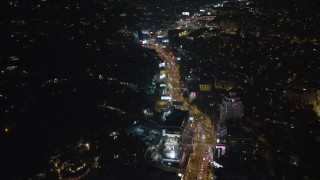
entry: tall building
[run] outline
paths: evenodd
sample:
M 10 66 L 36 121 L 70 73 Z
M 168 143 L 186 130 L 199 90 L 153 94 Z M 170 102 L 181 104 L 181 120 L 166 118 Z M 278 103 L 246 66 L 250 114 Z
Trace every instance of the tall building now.
M 222 98 L 222 103 L 220 106 L 220 123 L 223 124 L 224 127 L 226 120 L 233 120 L 233 121 L 237 120 L 241 120 L 243 116 L 244 108 L 242 102 L 239 97 L 236 96 L 236 92 L 229 92 L 229 94 L 225 95 L 223 99 Z

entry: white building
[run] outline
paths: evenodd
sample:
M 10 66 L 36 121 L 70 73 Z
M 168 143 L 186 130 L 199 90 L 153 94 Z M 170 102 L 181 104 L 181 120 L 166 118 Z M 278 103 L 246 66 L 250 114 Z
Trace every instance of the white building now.
M 240 101 L 240 97 L 237 97 L 235 92 L 229 92 L 229 94 L 223 97 L 225 98 L 222 99 L 222 103 L 220 106 L 220 122 L 224 124 L 225 124 L 226 120 L 241 120 L 243 116 L 244 108 L 244 107 L 241 100 Z

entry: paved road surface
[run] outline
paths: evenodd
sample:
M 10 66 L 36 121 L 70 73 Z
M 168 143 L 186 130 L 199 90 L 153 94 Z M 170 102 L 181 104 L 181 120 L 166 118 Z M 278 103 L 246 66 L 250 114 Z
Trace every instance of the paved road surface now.
M 214 126 L 212 126 L 211 120 L 208 116 L 204 114 L 198 109 L 187 102 L 183 97 L 181 92 L 179 66 L 172 57 L 171 54 L 160 47 L 153 44 L 151 44 L 151 48 L 154 48 L 167 65 L 166 72 L 167 77 L 166 82 L 167 85 L 172 87 L 168 92 L 172 97 L 174 99 L 178 101 L 183 101 L 183 108 L 188 108 L 190 115 L 194 116 L 194 120 L 193 124 L 195 128 L 195 134 L 193 138 L 194 145 L 193 146 L 193 152 L 190 156 L 186 167 L 183 171 L 184 179 L 190 180 L 199 179 L 211 179 L 213 176 L 212 172 L 208 171 L 210 169 L 209 165 L 210 159 L 209 160 L 210 155 L 209 150 L 211 147 L 215 147 L 216 140 Z

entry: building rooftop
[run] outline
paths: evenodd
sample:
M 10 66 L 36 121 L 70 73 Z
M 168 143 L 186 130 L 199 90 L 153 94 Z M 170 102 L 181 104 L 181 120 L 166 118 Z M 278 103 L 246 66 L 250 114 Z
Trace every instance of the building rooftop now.
M 170 114 L 166 119 L 165 123 L 164 124 L 165 127 L 176 127 L 180 128 L 182 125 L 184 121 L 187 117 L 188 115 L 188 111 L 179 110 L 177 109 L 173 109 Z

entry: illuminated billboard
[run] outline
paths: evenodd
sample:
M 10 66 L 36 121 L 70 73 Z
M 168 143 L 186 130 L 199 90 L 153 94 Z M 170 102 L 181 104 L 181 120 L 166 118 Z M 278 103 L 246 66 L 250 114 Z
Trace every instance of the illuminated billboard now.
M 159 63 L 159 68 L 165 67 L 165 62 L 161 63 Z
M 163 39 L 162 42 L 169 42 L 169 39 Z
M 150 34 L 148 30 L 142 30 L 142 34 Z
M 182 12 L 182 16 L 183 15 L 189 16 L 190 14 L 190 12 Z
M 172 100 L 172 97 L 170 96 L 161 96 L 161 100 Z
M 199 84 L 200 91 L 211 91 L 212 89 L 212 85 L 210 84 Z
M 160 74 L 159 78 L 162 79 L 163 79 L 167 76 L 164 74 Z

